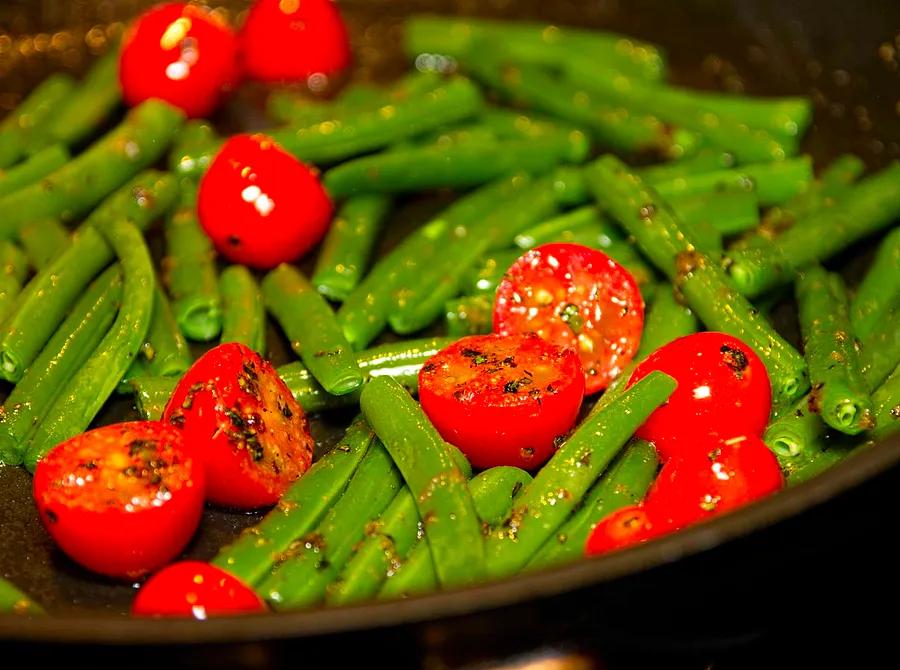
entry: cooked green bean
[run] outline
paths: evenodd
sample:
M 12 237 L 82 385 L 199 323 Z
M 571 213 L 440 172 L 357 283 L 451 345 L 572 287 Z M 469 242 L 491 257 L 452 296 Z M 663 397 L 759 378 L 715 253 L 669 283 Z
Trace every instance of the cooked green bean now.
M 882 384 L 872 393 L 872 398 L 876 420 L 875 428 L 870 433 L 873 438 L 879 441 L 886 438 L 900 430 L 900 363 Z
M 44 613 L 43 609 L 35 602 L 10 582 L 0 576 L 0 613 L 4 614 L 23 615 L 38 615 Z
M 816 457 L 821 450 L 821 444 L 826 434 L 826 426 L 819 414 L 813 410 L 815 401 L 811 395 L 807 393 L 792 409 L 776 419 L 768 426 L 764 435 L 764 440 L 778 458 L 783 467 L 788 470 L 793 469 L 793 463 L 803 463 Z
M 0 209 L 4 214 L 0 224 L 0 238 L 15 236 L 23 224 L 50 217 L 58 217 L 64 221 L 70 221 L 89 211 L 105 197 L 124 184 L 141 170 L 155 162 L 163 153 L 183 120 L 182 111 L 154 98 L 131 110 L 120 125 L 63 166 L 40 181 L 0 198 Z
M 147 373 L 152 376 L 181 376 L 191 367 L 193 360 L 188 345 L 180 331 L 176 322 L 168 299 L 158 282 L 154 282 L 153 311 L 145 342 L 141 348 L 141 352 L 147 363 Z
M 39 271 L 48 265 L 70 242 L 70 231 L 56 219 L 41 219 L 25 225 L 19 230 L 19 239 L 32 267 Z
M 123 277 L 122 304 L 112 327 L 83 366 L 68 380 L 31 437 L 25 455 L 25 464 L 32 471 L 40 459 L 56 444 L 85 430 L 110 396 L 137 354 L 148 330 L 152 315 L 155 278 L 150 255 L 140 230 L 126 219 L 98 223 L 98 227 L 119 259 Z
M 685 223 L 698 230 L 700 226 L 706 226 L 713 229 L 722 235 L 735 235 L 756 228 L 760 220 L 758 199 L 753 192 L 731 190 L 678 198 L 672 200 L 670 204 L 678 217 Z
M 610 239 L 621 238 L 619 231 L 616 227 L 606 221 L 594 205 L 587 205 L 553 217 L 523 231 L 515 237 L 514 242 L 519 249 L 529 249 L 547 243 L 559 241 L 563 235 L 570 231 L 589 225 L 602 227 Z
M 219 291 L 222 302 L 222 325 L 221 342 L 238 342 L 265 356 L 266 338 L 266 315 L 264 298 L 258 284 L 252 274 L 246 267 L 239 265 L 230 265 L 222 271 L 219 278 Z
M 889 232 L 882 241 L 874 259 L 852 299 L 850 313 L 854 336 L 860 338 L 868 337 L 887 316 L 890 311 L 900 309 L 900 225 Z
M 652 301 L 648 306 L 640 345 L 633 360 L 640 361 L 661 347 L 681 337 L 697 332 L 699 324 L 691 309 L 680 303 L 672 287 L 667 286 L 656 292 Z
M 0 123 L 0 169 L 4 169 L 16 164 L 23 156 L 42 146 L 40 137 L 61 103 L 71 96 L 76 87 L 75 81 L 68 74 L 58 73 L 48 77 L 40 84 L 11 112 Z
M 462 337 L 471 335 L 491 333 L 493 324 L 493 299 L 483 294 L 471 296 L 463 296 L 449 300 L 445 305 L 445 317 L 448 335 L 452 337 Z
M 284 493 L 278 505 L 258 524 L 244 532 L 231 544 L 221 549 L 211 562 L 249 584 L 258 586 L 270 571 L 274 562 L 292 547 L 295 542 L 315 528 L 344 490 L 372 444 L 374 433 L 363 418 L 357 418 L 347 430 L 341 442 L 320 459 Z
M 850 325 L 849 302 L 846 289 L 840 277 L 827 272 L 819 266 L 811 266 L 802 273 L 796 283 L 796 295 L 804 344 L 804 353 L 809 369 L 813 405 L 828 426 L 847 434 L 856 434 L 870 427 L 873 420 L 871 402 L 863 379 Z
M 217 134 L 215 128 L 207 121 L 198 119 L 190 121 L 183 126 L 175 138 L 168 159 L 169 170 L 179 177 L 185 177 L 197 180 L 204 174 L 224 141 Z
M 0 197 L 4 196 L 26 186 L 30 185 L 55 171 L 69 161 L 70 155 L 67 149 L 62 145 L 51 145 L 28 158 L 16 166 L 6 171 L 0 170 Z
M 466 294 L 470 296 L 482 295 L 493 298 L 497 288 L 504 275 L 509 268 L 524 252 L 517 248 L 494 251 L 482 257 L 479 263 L 468 270 L 463 276 L 460 283 L 461 287 Z
M 150 421 L 160 421 L 166 406 L 180 379 L 172 377 L 154 377 L 137 375 L 130 377 L 127 381 L 127 387 L 131 390 L 136 411 L 142 419 Z
M 99 344 L 114 320 L 121 300 L 122 288 L 121 270 L 114 264 L 88 286 L 60 326 L 7 398 L 0 416 L 0 461 L 7 463 L 21 463 L 24 453 L 26 438 L 40 422 L 74 373 L 81 368 Z
M 380 195 L 364 195 L 348 199 L 343 205 L 331 225 L 319 253 L 312 281 L 317 290 L 329 299 L 343 301 L 360 282 L 365 274 L 374 251 L 380 233 L 391 207 L 391 199 Z
M 173 312 L 182 331 L 188 339 L 200 341 L 211 341 L 220 334 L 222 326 L 222 312 L 215 261 L 215 253 L 211 241 L 200 226 L 196 212 L 196 186 L 189 182 L 181 181 L 181 197 L 177 208 L 167 217 L 165 225 L 166 255 L 163 261 L 163 278 L 172 299 Z
M 525 569 L 537 569 L 568 562 L 583 556 L 586 542 L 595 525 L 606 516 L 621 508 L 641 501 L 655 478 L 659 464 L 655 448 L 651 443 L 634 438 L 588 492 L 583 502 L 559 528 L 557 532 L 545 542 L 528 563 Z
M 371 380 L 364 387 L 360 401 L 363 412 L 387 448 L 416 499 L 420 518 L 424 520 L 426 536 L 440 584 L 444 587 L 472 583 L 485 575 L 485 556 L 480 523 L 463 474 L 453 460 L 450 449 L 430 423 L 421 408 L 401 385 L 390 378 L 380 377 Z
M 789 402 L 801 396 L 808 388 L 805 361 L 771 326 L 745 298 L 731 287 L 726 275 L 717 264 L 704 255 L 695 251 L 696 246 L 684 228 L 659 196 L 649 189 L 619 161 L 611 156 L 604 156 L 589 167 L 588 175 L 599 203 L 635 238 L 641 251 L 677 285 L 697 317 L 709 328 L 733 335 L 752 347 L 767 366 L 775 398 Z
M 28 261 L 22 250 L 14 244 L 5 240 L 0 240 L 0 324 L 4 321 L 14 306 L 14 302 L 21 291 L 23 281 L 28 271 Z
M 786 472 L 786 482 L 788 486 L 794 486 L 805 482 L 819 475 L 845 459 L 857 449 L 858 445 L 854 443 L 849 443 L 842 441 L 832 442 L 825 444 L 821 444 L 818 452 L 811 458 L 795 465 Z
M 663 182 L 669 182 L 681 178 L 685 178 L 704 173 L 721 171 L 734 168 L 736 163 L 734 156 L 730 153 L 719 150 L 703 149 L 687 157 L 639 169 L 638 174 L 646 182 L 656 184 Z
M 114 251 L 96 228 L 118 221 L 128 221 L 142 229 L 169 209 L 177 197 L 177 181 L 169 175 L 151 170 L 139 175 L 108 198 L 98 207 L 74 235 L 71 244 L 29 282 L 17 300 L 14 311 L 6 321 L 0 340 L 0 376 L 11 381 L 18 381 L 62 321 L 67 311 L 91 280 L 114 259 Z
M 336 395 L 344 395 L 355 391 L 362 385 L 364 378 L 349 343 L 340 328 L 330 307 L 323 298 L 300 272 L 291 266 L 283 264 L 267 274 L 262 283 L 262 291 L 267 308 L 278 322 L 306 367 L 327 392 Z
M 809 264 L 826 260 L 857 240 L 872 234 L 889 225 L 900 216 L 900 161 L 863 180 L 849 190 L 845 197 L 830 208 L 819 211 L 796 223 L 767 246 L 736 250 L 729 254 L 728 272 L 735 286 L 745 295 L 753 297 L 792 280 L 797 271 Z
M 890 311 L 867 336 L 860 339 L 860 350 L 859 359 L 862 366 L 862 371 L 867 388 L 871 391 L 880 386 L 900 361 L 900 309 Z

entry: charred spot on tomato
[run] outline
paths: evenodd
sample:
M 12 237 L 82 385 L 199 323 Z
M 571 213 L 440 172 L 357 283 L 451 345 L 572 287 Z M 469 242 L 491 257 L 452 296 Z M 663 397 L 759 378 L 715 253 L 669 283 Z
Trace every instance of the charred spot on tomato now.
M 235 235 L 228 235 L 227 241 L 230 246 L 236 247 L 240 246 L 241 242 L 240 238 Z
M 553 445 L 554 449 L 558 449 L 565 443 L 566 439 L 566 435 L 559 435 L 553 438 Z
M 238 376 L 238 385 L 241 390 L 251 396 L 258 398 L 260 393 L 259 384 L 259 375 L 254 362 L 250 360 L 245 360 L 242 364 L 242 368 L 241 372 Z
M 183 428 L 185 423 L 185 415 L 180 412 L 174 412 L 169 418 L 169 422 L 171 425 L 179 428 Z
M 422 371 L 426 373 L 428 373 L 432 372 L 437 368 L 437 364 L 433 362 L 429 361 L 422 367 Z
M 521 455 L 524 460 L 530 460 L 534 458 L 535 450 L 529 447 L 525 447 L 520 450 Z
M 745 352 L 738 348 L 727 345 L 722 345 L 720 351 L 722 354 L 722 359 L 726 366 L 730 368 L 734 373 L 737 379 L 742 379 L 745 371 L 749 365 L 749 361 Z
M 53 511 L 49 509 L 45 509 L 44 512 L 48 522 L 53 524 L 57 523 L 59 519 L 57 514 Z
M 489 361 L 489 357 L 477 350 L 472 348 L 465 348 L 460 352 L 463 357 L 470 359 L 471 365 L 476 366 L 483 365 Z
M 708 452 L 707 457 L 712 462 L 716 461 L 721 455 L 722 452 L 720 447 L 719 449 L 718 447 Z
M 532 385 L 533 381 L 529 376 L 524 376 L 516 380 L 512 380 L 505 383 L 503 389 L 503 393 L 513 394 L 517 393 L 522 386 Z

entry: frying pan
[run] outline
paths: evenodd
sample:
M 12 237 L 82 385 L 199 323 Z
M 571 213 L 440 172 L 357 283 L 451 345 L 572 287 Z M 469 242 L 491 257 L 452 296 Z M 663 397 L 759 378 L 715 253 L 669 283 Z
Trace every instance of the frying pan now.
M 191 653 L 173 656 L 156 645 L 178 644 L 180 649 L 212 655 L 224 667 L 286 659 L 334 661 L 360 652 L 394 665 L 418 657 L 426 649 L 452 664 L 566 640 L 598 641 L 613 648 L 711 648 L 743 641 L 765 632 L 841 616 L 835 603 L 866 604 L 859 594 L 893 584 L 882 520 L 898 507 L 888 502 L 900 481 L 900 435 L 859 453 L 818 478 L 734 513 L 666 538 L 618 554 L 480 586 L 401 601 L 202 622 L 130 620 L 125 614 L 134 592 L 130 585 L 113 585 L 79 570 L 55 551 L 40 526 L 30 498 L 30 478 L 19 469 L 0 468 L 0 571 L 44 603 L 55 615 L 32 620 L 0 616 L 0 651 L 26 647 L 33 660 L 79 644 L 100 643 L 132 664 L 192 658 Z M 430 11 L 532 19 L 620 31 L 662 45 L 669 54 L 674 81 L 703 88 L 728 88 L 754 94 L 809 94 L 816 103 L 816 119 L 803 147 L 820 163 L 847 151 L 859 154 L 874 169 L 900 157 L 900 76 L 896 54 L 900 51 L 900 2 L 716 0 L 583 0 L 491 0 L 344 0 L 341 4 L 358 49 L 358 76 L 387 81 L 406 67 L 398 51 L 400 20 L 411 11 Z M 126 19 L 150 2 L 77 3 L 0 1 L 0 28 L 23 34 Z M 259 516 L 209 511 L 189 556 L 205 559 Z M 0 104 L 58 62 L 77 68 L 80 58 L 50 56 L 11 67 L 0 36 Z M 872 250 L 862 243 L 830 265 L 854 280 L 865 267 Z M 347 417 L 341 415 L 314 420 L 315 435 L 326 448 Z M 219 119 L 225 126 L 252 115 L 253 91 L 233 103 L 231 115 Z M 400 213 L 400 219 L 419 220 L 429 203 L 413 202 Z M 796 333 L 789 304 L 776 315 L 784 331 Z M 106 418 L 130 416 L 127 402 L 110 407 Z M 275 341 L 271 348 L 284 356 L 284 343 Z

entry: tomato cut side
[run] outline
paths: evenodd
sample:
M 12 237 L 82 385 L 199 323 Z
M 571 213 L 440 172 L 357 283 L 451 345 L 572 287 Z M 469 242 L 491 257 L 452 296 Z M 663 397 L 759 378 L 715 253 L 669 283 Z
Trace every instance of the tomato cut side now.
M 35 502 L 46 529 L 62 550 L 78 563 L 90 570 L 116 578 L 134 578 L 160 567 L 179 554 L 195 532 L 201 516 L 204 497 L 204 475 L 202 463 L 186 448 L 181 432 L 161 422 L 133 422 L 105 426 L 74 437 L 56 446 L 37 466 L 33 484 Z
M 556 346 L 532 334 L 507 336 L 489 335 L 466 337 L 446 348 L 428 360 L 419 373 L 419 396 L 423 409 L 445 440 L 458 447 L 476 467 L 483 468 L 506 464 L 534 470 L 552 455 L 555 441 L 565 436 L 577 417 L 584 396 L 584 379 L 578 358 L 573 349 Z
M 599 555 L 641 543 L 651 539 L 662 533 L 663 529 L 657 524 L 643 504 L 637 504 L 624 507 L 606 516 L 595 526 L 587 540 L 584 553 L 588 556 Z
M 314 444 L 304 412 L 270 364 L 244 345 L 230 342 L 214 348 L 199 358 L 178 384 L 164 412 L 163 420 L 182 431 L 185 440 L 201 457 L 206 469 L 208 500 L 224 506 L 250 509 L 274 504 L 291 483 L 301 476 L 311 465 Z
M 265 603 L 250 586 L 218 567 L 200 561 L 184 561 L 168 566 L 151 577 L 140 589 L 132 605 L 132 614 L 140 616 L 188 617 L 204 620 L 212 616 L 216 616 L 263 612 L 267 611 Z
M 600 251 L 574 244 L 553 243 L 537 247 L 526 253 L 511 266 L 498 287 L 494 312 L 494 331 L 503 335 L 532 332 L 553 343 L 575 348 L 581 360 L 586 380 L 586 391 L 589 395 L 605 389 L 632 359 L 639 345 L 644 317 L 644 304 L 637 284 L 628 271 Z

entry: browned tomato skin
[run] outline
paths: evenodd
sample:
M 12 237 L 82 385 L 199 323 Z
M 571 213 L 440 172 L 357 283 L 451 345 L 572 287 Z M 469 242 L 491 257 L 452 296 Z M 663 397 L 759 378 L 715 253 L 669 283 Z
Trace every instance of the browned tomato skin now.
M 311 464 L 314 444 L 304 412 L 271 365 L 247 347 L 236 343 L 218 345 L 202 356 L 179 382 L 164 412 L 164 421 L 181 429 L 187 443 L 197 450 L 206 467 L 208 499 L 215 504 L 238 509 L 253 509 L 275 504 L 290 484 L 306 472 Z
M 185 445 L 180 432 L 160 422 L 132 422 L 102 427 L 74 437 L 52 449 L 37 467 L 33 484 L 35 501 L 42 521 L 51 536 L 65 553 L 87 569 L 118 579 L 134 579 L 160 567 L 176 557 L 187 544 L 199 525 L 205 496 L 204 468 Z
M 419 395 L 423 409 L 445 440 L 461 449 L 475 466 L 481 468 L 509 465 L 535 470 L 551 456 L 556 442 L 564 437 L 576 420 L 584 395 L 584 378 L 578 358 L 573 350 L 556 346 L 535 335 L 486 335 L 463 338 L 426 361 L 419 375 Z

